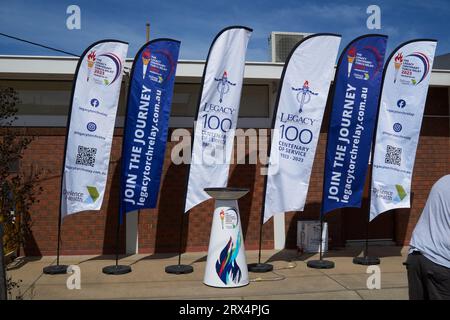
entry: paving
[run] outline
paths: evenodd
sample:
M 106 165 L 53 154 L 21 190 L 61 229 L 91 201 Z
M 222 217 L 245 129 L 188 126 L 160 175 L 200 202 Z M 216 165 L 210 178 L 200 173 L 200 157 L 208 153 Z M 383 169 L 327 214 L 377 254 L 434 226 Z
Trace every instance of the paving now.
M 372 273 L 367 273 L 367 266 L 352 264 L 352 258 L 361 254 L 361 249 L 353 247 L 330 251 L 324 255 L 324 259 L 335 262 L 335 269 L 312 269 L 307 267 L 307 261 L 318 258 L 318 254 L 300 254 L 295 250 L 285 250 L 279 251 L 271 250 L 263 251 L 261 260 L 270 262 L 274 267 L 274 271 L 269 273 L 249 273 L 250 284 L 244 287 L 223 289 L 208 287 L 202 283 L 206 261 L 206 252 L 182 254 L 182 263 L 192 265 L 195 272 L 185 275 L 174 275 L 165 273 L 165 267 L 177 263 L 178 256 L 173 254 L 137 255 L 121 257 L 120 264 L 130 265 L 133 272 L 123 275 L 104 275 L 101 268 L 114 263 L 113 256 L 61 256 L 61 263 L 80 266 L 81 276 L 81 289 L 68 290 L 66 282 L 70 274 L 48 275 L 42 273 L 42 268 L 55 262 L 55 257 L 20 258 L 8 266 L 7 275 L 15 281 L 21 280 L 19 288 L 14 289 L 10 298 L 42 300 L 53 299 L 214 299 L 254 300 L 293 299 L 306 300 L 333 299 L 343 300 L 400 299 L 408 299 L 406 268 L 402 263 L 406 260 L 407 248 L 384 246 L 370 248 L 370 254 L 380 257 L 381 289 L 368 289 L 367 282 Z M 257 251 L 246 251 L 247 263 L 257 262 Z

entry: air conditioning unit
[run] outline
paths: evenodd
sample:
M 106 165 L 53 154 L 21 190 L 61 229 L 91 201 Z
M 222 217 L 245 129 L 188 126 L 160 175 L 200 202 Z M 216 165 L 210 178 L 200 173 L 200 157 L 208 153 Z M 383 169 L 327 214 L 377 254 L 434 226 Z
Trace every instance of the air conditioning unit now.
M 271 51 L 271 62 L 279 62 L 284 63 L 286 60 L 289 54 L 295 45 L 301 40 L 312 33 L 306 33 L 284 32 L 271 32 L 269 39 L 269 47 Z
M 308 221 L 297 221 L 297 246 L 299 251 L 309 253 L 318 253 L 320 248 L 320 221 L 314 220 Z M 327 252 L 328 248 L 328 227 L 325 221 L 323 225 L 322 238 L 322 253 Z

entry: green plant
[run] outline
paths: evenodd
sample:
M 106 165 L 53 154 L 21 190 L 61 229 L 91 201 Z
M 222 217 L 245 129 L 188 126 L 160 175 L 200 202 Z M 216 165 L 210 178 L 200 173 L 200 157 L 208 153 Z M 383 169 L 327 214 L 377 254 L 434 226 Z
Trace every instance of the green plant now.
M 43 191 L 38 182 L 42 173 L 32 166 L 26 168 L 19 166 L 25 151 L 32 142 L 34 138 L 28 136 L 20 130 L 12 126 L 17 119 L 18 105 L 19 101 L 17 92 L 11 88 L 0 88 L 0 223 L 3 223 L 4 228 L 3 247 L 4 252 L 7 256 L 17 251 L 31 233 L 31 227 L 32 221 L 30 213 L 31 207 L 37 200 L 37 195 Z M 18 286 L 20 282 L 13 282 L 9 277 L 7 281 L 8 292 Z

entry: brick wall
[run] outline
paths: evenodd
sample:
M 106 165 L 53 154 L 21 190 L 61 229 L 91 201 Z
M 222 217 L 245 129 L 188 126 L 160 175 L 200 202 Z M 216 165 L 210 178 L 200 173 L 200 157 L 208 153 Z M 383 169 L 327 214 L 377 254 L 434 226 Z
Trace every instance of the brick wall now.
M 39 202 L 32 207 L 33 232 L 24 249 L 27 255 L 54 255 L 56 251 L 57 227 L 59 204 L 61 171 L 65 133 L 65 128 L 27 128 L 25 134 L 37 137 L 25 154 L 21 166 L 26 169 L 32 165 L 44 171 L 42 183 L 44 191 L 39 197 Z M 449 119 L 444 117 L 431 118 L 427 117 L 423 123 L 417 153 L 412 184 L 414 195 L 411 209 L 392 211 L 395 226 L 394 239 L 399 245 L 407 245 L 433 183 L 443 175 L 450 173 L 450 138 Z M 115 240 L 117 220 L 120 154 L 122 141 L 122 129 L 116 129 L 113 142 L 108 181 L 102 210 L 97 212 L 90 211 L 69 216 L 64 221 L 62 228 L 62 254 L 110 254 L 115 252 Z M 179 224 L 183 207 L 186 184 L 187 165 L 174 165 L 170 159 L 171 151 L 178 142 L 168 142 L 157 209 L 141 211 L 139 221 L 139 253 L 178 252 Z M 246 249 L 257 249 L 258 244 L 260 212 L 264 179 L 260 174 L 260 163 L 232 165 L 230 169 L 229 186 L 250 188 L 250 193 L 239 201 Z M 287 248 L 294 248 L 296 241 L 296 222 L 298 218 L 307 219 L 317 219 L 319 212 L 322 193 L 323 168 L 326 140 L 326 130 L 329 114 L 325 118 L 313 168 L 305 212 L 292 212 L 286 214 Z M 203 251 L 207 250 L 214 201 L 208 201 L 191 210 L 188 217 L 182 243 L 183 251 Z M 427 105 L 427 114 L 448 115 L 448 90 L 430 90 Z M 327 216 L 330 232 L 331 246 L 341 246 L 345 244 L 344 224 L 341 212 L 335 211 Z M 273 225 L 271 220 L 264 225 L 263 248 L 273 248 Z M 125 224 L 120 227 L 120 251 L 124 252 L 125 240 Z

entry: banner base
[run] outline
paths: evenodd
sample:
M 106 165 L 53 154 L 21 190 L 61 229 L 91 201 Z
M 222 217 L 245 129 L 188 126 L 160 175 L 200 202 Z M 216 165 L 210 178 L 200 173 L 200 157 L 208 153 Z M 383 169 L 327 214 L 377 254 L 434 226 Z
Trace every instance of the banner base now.
M 258 273 L 262 273 L 269 272 L 273 270 L 273 266 L 272 264 L 262 263 L 251 263 L 253 264 L 248 264 L 248 271 Z
M 335 267 L 335 266 L 334 262 L 326 260 L 312 260 L 307 262 L 307 266 L 310 268 L 321 269 L 331 269 Z
M 130 266 L 122 265 L 112 265 L 103 268 L 102 271 L 104 274 L 115 275 L 120 275 L 130 273 L 132 270 Z
M 188 274 L 193 272 L 193 267 L 189 265 L 170 265 L 165 268 L 165 272 L 171 274 Z
M 48 266 L 43 268 L 43 273 L 45 274 L 52 275 L 61 274 L 65 274 L 67 273 L 68 265 L 51 265 L 53 266 Z
M 353 259 L 353 263 L 355 264 L 364 265 L 376 265 L 380 264 L 380 259 L 377 257 L 366 256 L 362 257 L 356 257 Z

